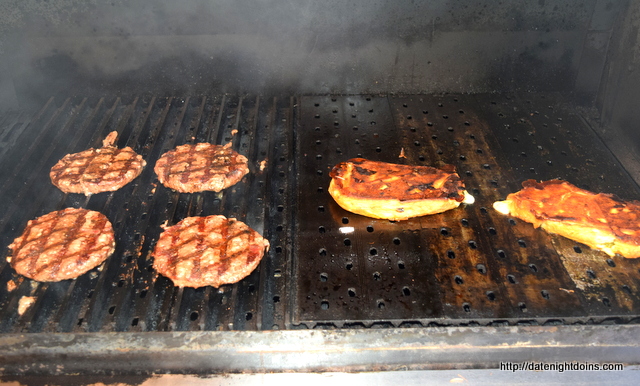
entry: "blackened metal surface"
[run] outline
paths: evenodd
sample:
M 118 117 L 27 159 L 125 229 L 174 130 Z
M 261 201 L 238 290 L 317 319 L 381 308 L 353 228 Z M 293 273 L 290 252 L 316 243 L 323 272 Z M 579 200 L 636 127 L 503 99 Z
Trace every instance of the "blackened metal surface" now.
M 280 226 L 265 227 L 265 217 L 271 225 L 288 214 L 287 196 L 289 179 L 279 176 L 288 171 L 291 104 L 291 99 L 262 99 L 258 97 L 196 96 L 187 98 L 140 96 L 125 100 L 120 98 L 70 98 L 61 101 L 50 99 L 39 112 L 25 120 L 9 116 L 3 123 L 2 137 L 13 139 L 4 150 L 0 182 L 4 211 L 0 219 L 0 242 L 4 247 L 0 268 L 0 332 L 66 332 L 261 329 L 280 328 L 284 325 L 282 273 L 284 269 L 286 252 Z M 273 247 L 256 270 L 241 282 L 217 288 L 180 289 L 153 270 L 151 252 L 164 224 L 171 225 L 186 217 L 219 214 L 240 219 L 269 239 Z M 53 283 L 39 283 L 20 276 L 6 263 L 7 245 L 21 233 L 28 220 L 63 207 L 82 207 L 103 212 L 112 222 L 116 235 L 116 251 L 103 265 L 76 279 Z M 232 143 L 233 148 L 249 158 L 251 173 L 238 184 L 220 193 L 179 194 L 159 184 L 153 171 L 154 164 L 161 154 L 177 145 L 196 142 Z M 99 146 L 103 138 L 113 130 L 118 131 L 118 147 L 130 146 L 148 162 L 140 177 L 118 191 L 89 196 L 62 193 L 49 182 L 49 169 L 65 154 Z M 19 300 L 30 295 L 36 302 L 21 315 L 17 312 Z
M 535 229 L 530 225 L 493 211 L 492 203 L 521 188 L 520 183 L 527 179 L 562 178 L 586 189 L 617 194 L 626 199 L 639 199 L 640 191 L 607 149 L 574 112 L 553 95 L 528 95 L 524 100 L 511 95 L 461 95 L 396 97 L 304 97 L 300 109 L 297 161 L 298 190 L 294 257 L 295 303 L 292 322 L 309 327 L 389 326 L 394 325 L 530 323 L 591 323 L 606 320 L 629 321 L 638 316 L 640 275 L 637 261 L 607 255 L 561 237 Z M 354 157 L 406 164 L 437 166 L 454 164 L 477 203 L 436 215 L 395 222 L 372 219 L 347 212 L 338 206 L 327 192 L 331 166 Z
M 6 262 L 7 248 L 0 261 L 0 333 L 18 333 L 298 329 L 308 327 L 374 327 L 482 324 L 510 324 L 630 322 L 637 316 L 640 288 L 638 261 L 608 256 L 494 212 L 490 204 L 516 190 L 523 179 L 563 178 L 590 190 L 615 193 L 628 200 L 640 197 L 638 189 L 606 148 L 573 111 L 552 94 L 514 96 L 489 94 L 403 97 L 361 96 L 281 98 L 225 96 L 98 98 L 51 99 L 32 115 L 5 113 L 0 120 L 1 151 L 0 189 L 4 210 L 0 218 L 0 241 L 5 247 L 20 234 L 28 220 L 63 207 L 83 207 L 104 212 L 114 225 L 117 241 L 116 252 L 102 266 L 74 280 L 42 284 L 20 277 Z M 335 163 L 357 156 L 391 162 L 440 166 L 454 163 L 478 202 L 437 215 L 396 222 L 375 220 L 345 212 L 328 196 L 329 170 Z M 241 219 L 268 238 L 272 247 L 257 270 L 239 283 L 217 288 L 179 289 L 152 269 L 152 250 L 164 224 L 172 225 L 187 216 L 220 214 Z M 159 155 L 177 145 L 198 141 L 233 144 L 233 148 L 249 158 L 251 172 L 241 183 L 221 193 L 178 194 L 158 184 L 152 169 Z M 141 176 L 117 192 L 86 196 L 59 192 L 49 181 L 49 169 L 65 154 L 97 146 L 111 130 L 119 131 L 118 146 L 132 146 L 148 163 Z M 23 296 L 32 296 L 35 303 L 20 316 L 17 306 Z

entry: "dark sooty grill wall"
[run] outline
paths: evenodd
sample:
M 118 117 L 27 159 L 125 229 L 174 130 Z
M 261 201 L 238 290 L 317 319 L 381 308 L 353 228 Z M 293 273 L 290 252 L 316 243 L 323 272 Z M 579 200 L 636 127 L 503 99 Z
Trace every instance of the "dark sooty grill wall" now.
M 80 368 L 70 353 L 87 345 L 94 361 L 117 337 L 107 360 L 129 351 L 149 361 L 138 371 L 242 371 L 243 367 L 227 359 L 226 350 L 192 347 L 193 331 L 224 331 L 225 335 L 202 335 L 202 340 L 229 339 L 232 354 L 258 352 L 260 361 L 245 368 L 258 371 L 285 369 L 370 369 L 373 362 L 394 369 L 389 353 L 367 349 L 368 337 L 331 335 L 309 351 L 315 353 L 335 338 L 337 359 L 311 365 L 290 345 L 306 339 L 292 330 L 268 337 L 227 331 L 331 329 L 366 329 L 373 337 L 399 346 L 439 347 L 450 342 L 495 350 L 508 340 L 501 326 L 540 325 L 540 333 L 566 332 L 566 347 L 578 347 L 584 324 L 635 323 L 640 317 L 640 268 L 637 261 L 609 256 L 495 212 L 490 204 L 519 188 L 522 180 L 562 178 L 593 191 L 614 193 L 625 199 L 640 199 L 637 126 L 639 6 L 638 1 L 458 1 L 408 2 L 230 1 L 160 2 L 142 7 L 117 1 L 107 3 L 21 1 L 0 14 L 0 71 L 0 203 L 0 245 L 7 246 L 33 217 L 69 206 L 98 210 L 108 216 L 116 229 L 117 251 L 100 267 L 72 281 L 39 283 L 18 276 L 6 262 L 7 248 L 0 257 L 0 333 L 5 373 L 107 371 L 101 360 Z M 375 220 L 345 212 L 328 196 L 329 170 L 338 162 L 358 156 L 382 161 L 435 166 L 454 163 L 477 202 L 442 214 L 398 222 Z M 272 247 L 256 271 L 238 283 L 220 288 L 180 289 L 153 270 L 151 252 L 164 223 L 173 224 L 187 216 L 214 214 L 240 218 L 269 239 Z M 161 153 L 180 144 L 198 142 L 227 143 L 250 159 L 251 173 L 235 186 L 220 193 L 178 194 L 159 185 L 152 170 Z M 50 184 L 48 170 L 65 154 L 97 146 L 111 130 L 119 131 L 118 146 L 132 146 L 148 163 L 141 176 L 117 192 L 85 196 L 63 193 Z M 434 354 L 411 348 L 399 363 L 425 367 L 427 362 L 478 364 L 478 356 L 451 351 Z M 159 353 L 167 344 L 182 353 L 172 367 L 154 363 L 150 352 Z M 70 359 L 56 365 L 49 355 L 68 335 L 80 340 L 67 351 Z M 593 332 L 593 341 L 624 345 L 628 341 L 606 329 Z M 262 354 L 273 342 L 288 359 L 265 364 Z M 440 326 L 480 326 L 487 334 L 474 339 L 463 329 L 440 330 Z M 17 305 L 23 296 L 32 296 L 36 302 L 20 316 Z M 117 363 L 117 371 L 132 372 L 129 357 Z M 517 330 L 522 339 L 539 342 L 529 331 Z M 24 361 L 25 357 L 42 359 L 42 369 Z M 184 331 L 187 342 L 179 342 L 182 336 L 156 333 Z M 215 368 L 203 353 L 222 359 Z M 420 327 L 406 334 L 390 327 Z M 122 332 L 141 333 L 129 342 Z M 615 354 L 638 351 L 633 345 Z M 593 352 L 576 348 L 574 356 Z

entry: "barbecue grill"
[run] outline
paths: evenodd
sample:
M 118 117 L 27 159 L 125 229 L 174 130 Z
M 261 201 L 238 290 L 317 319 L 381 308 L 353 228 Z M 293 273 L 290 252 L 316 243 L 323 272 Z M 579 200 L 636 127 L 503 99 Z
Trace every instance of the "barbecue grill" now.
M 240 2 L 200 3 L 186 10 L 159 3 L 139 25 L 130 21 L 142 11 L 117 2 L 106 5 L 51 1 L 53 8 L 28 3 L 7 6 L 13 16 L 1 20 L 4 79 L 0 84 L 0 197 L 4 207 L 0 222 L 0 372 L 7 381 L 19 376 L 115 376 L 120 377 L 173 373 L 183 374 L 471 369 L 497 369 L 501 363 L 528 360 L 639 364 L 640 261 L 605 254 L 494 211 L 491 204 L 520 189 L 522 181 L 561 178 L 590 191 L 613 193 L 626 200 L 640 200 L 640 166 L 638 162 L 636 53 L 638 2 L 566 1 L 475 3 L 468 2 L 291 4 L 276 0 L 250 5 Z M 454 165 L 477 202 L 439 214 L 395 222 L 358 216 L 339 207 L 327 192 L 332 165 L 356 157 L 412 165 Z M 239 218 L 268 239 L 271 247 L 256 271 L 238 283 L 221 287 L 179 288 L 153 270 L 151 253 L 164 224 L 172 225 L 186 217 L 216 214 Z M 7 262 L 8 246 L 31 218 L 68 207 L 86 208 L 104 213 L 115 227 L 116 251 L 105 263 L 74 280 L 42 284 L 17 275 Z M 239 183 L 221 192 L 181 194 L 160 185 L 152 168 L 161 154 L 183 143 L 227 143 L 249 159 L 251 172 Z M 107 133 L 118 131 L 117 147 L 130 146 L 148 162 L 141 175 L 119 191 L 92 195 L 64 194 L 50 183 L 49 170 L 63 155 L 99 146 Z M 17 305 L 27 296 L 35 302 L 22 313 Z

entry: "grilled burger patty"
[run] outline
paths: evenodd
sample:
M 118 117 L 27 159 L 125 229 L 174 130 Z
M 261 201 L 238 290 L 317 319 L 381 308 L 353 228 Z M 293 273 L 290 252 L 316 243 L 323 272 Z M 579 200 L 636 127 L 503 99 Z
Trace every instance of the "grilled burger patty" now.
M 118 150 L 114 145 L 118 132 L 112 131 L 103 142 L 103 147 L 97 149 L 91 148 L 81 152 L 66 155 L 51 169 L 50 176 L 52 183 L 61 190 L 68 193 L 82 193 L 86 195 L 108 191 L 116 191 L 137 177 L 142 171 L 146 163 L 139 154 L 135 153 L 129 146 Z
M 160 236 L 153 252 L 154 260 L 153 266 L 161 274 L 171 279 L 177 287 L 200 287 L 209 285 L 214 287 L 237 282 L 250 274 L 258 265 L 266 250 L 269 246 L 269 242 L 244 223 L 233 218 L 228 219 L 220 214 L 206 217 L 188 217 L 173 226 L 166 228 Z
M 368 160 L 361 158 L 354 158 L 336 165 L 330 173 L 331 180 L 329 188 L 329 193 L 341 207 L 351 212 L 375 218 L 394 220 L 403 220 L 413 217 L 439 213 L 459 206 L 462 202 L 473 203 L 473 197 L 466 192 L 463 182 L 455 171 L 455 166 L 447 165 L 441 169 L 425 166 L 402 165 Z
M 528 180 L 522 183 L 523 189 L 507 196 L 506 200 L 495 202 L 493 207 L 501 213 L 513 216 L 533 224 L 535 228 L 540 227 L 551 233 L 555 233 L 604 252 L 611 256 L 617 253 L 627 258 L 640 258 L 640 201 L 625 202 L 609 194 L 596 194 L 579 188 L 565 181 L 555 180 L 540 182 Z
M 18 273 L 34 280 L 52 282 L 75 278 L 97 266 L 107 259 L 114 252 L 115 244 L 113 228 L 107 217 L 98 212 L 82 209 L 68 208 L 63 210 L 49 213 L 33 220 L 29 221 L 22 235 L 15 239 L 9 247 L 13 253 L 7 259 Z
M 231 149 L 229 144 L 223 146 L 206 143 L 185 144 L 163 154 L 157 162 L 154 169 L 160 182 L 165 186 L 180 192 L 187 193 L 206 191 L 213 191 L 218 192 L 239 182 L 249 171 L 247 163 L 247 158 Z

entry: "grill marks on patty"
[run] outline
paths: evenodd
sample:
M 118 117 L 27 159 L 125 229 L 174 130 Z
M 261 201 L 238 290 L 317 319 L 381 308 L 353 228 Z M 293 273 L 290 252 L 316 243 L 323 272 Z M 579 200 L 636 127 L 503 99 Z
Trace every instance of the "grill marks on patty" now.
M 146 164 L 141 155 L 134 152 L 132 148 L 128 147 L 121 149 L 114 147 L 117 132 L 113 131 L 103 142 L 103 148 L 91 148 L 81 152 L 66 155 L 51 169 L 50 176 L 52 183 L 61 190 L 68 193 L 82 193 L 86 195 L 108 191 L 115 191 L 127 184 L 139 175 Z
M 233 218 L 228 219 L 220 215 L 203 217 L 188 217 L 173 226 L 166 228 L 160 237 L 153 252 L 154 260 L 153 266 L 158 272 L 172 280 L 177 287 L 200 287 L 210 285 L 214 287 L 237 282 L 250 274 L 258 265 L 269 245 L 268 241 L 244 223 Z
M 75 278 L 97 266 L 113 253 L 115 246 L 115 240 L 112 226 L 107 217 L 98 212 L 82 209 L 68 208 L 63 210 L 52 212 L 30 221 L 21 236 L 15 239 L 9 247 L 14 252 L 7 259 L 18 273 L 34 280 L 52 282 Z
M 179 192 L 188 193 L 207 191 L 213 191 L 218 192 L 239 182 L 249 171 L 247 163 L 247 158 L 231 149 L 229 144 L 223 146 L 206 143 L 181 145 L 163 154 L 157 162 L 154 168 L 160 182 L 164 185 Z

